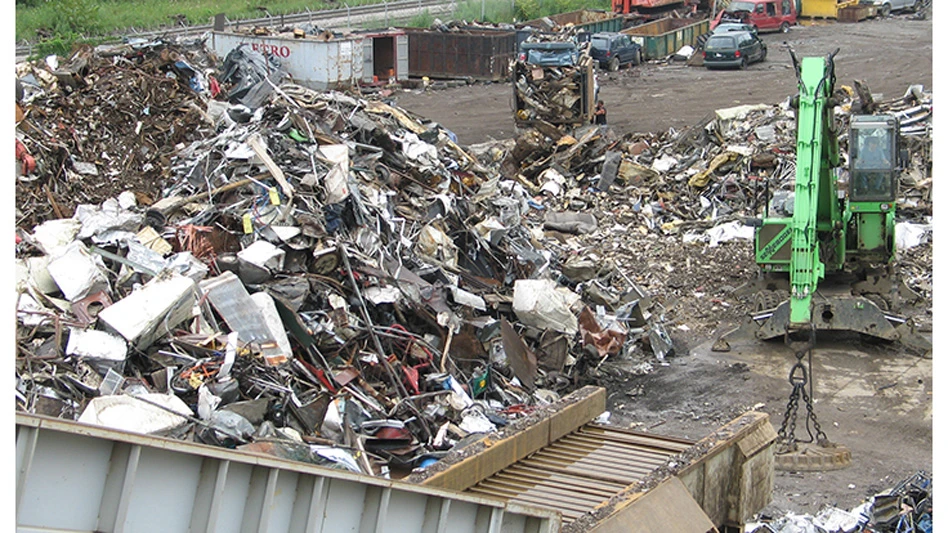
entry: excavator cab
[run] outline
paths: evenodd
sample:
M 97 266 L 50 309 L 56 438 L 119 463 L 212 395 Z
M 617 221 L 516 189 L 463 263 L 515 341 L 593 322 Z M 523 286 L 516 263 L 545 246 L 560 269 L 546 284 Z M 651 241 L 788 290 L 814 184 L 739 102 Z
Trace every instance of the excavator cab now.
M 853 117 L 850 129 L 849 150 L 850 172 L 850 202 L 877 202 L 888 203 L 887 211 L 896 199 L 899 149 L 898 142 L 898 123 L 894 116 L 867 115 Z
M 863 115 L 851 117 L 849 140 L 849 185 L 848 212 L 843 216 L 846 221 L 846 255 L 848 263 L 861 262 L 889 263 L 894 259 L 895 245 L 895 205 L 898 189 L 898 179 L 900 171 L 899 126 L 897 118 L 889 115 Z

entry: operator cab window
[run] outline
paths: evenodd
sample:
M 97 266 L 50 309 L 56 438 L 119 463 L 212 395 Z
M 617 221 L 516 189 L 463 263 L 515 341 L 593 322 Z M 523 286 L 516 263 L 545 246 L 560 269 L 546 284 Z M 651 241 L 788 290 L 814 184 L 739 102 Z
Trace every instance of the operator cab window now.
M 855 201 L 894 201 L 895 179 L 896 174 L 894 168 L 895 154 L 890 132 L 883 128 L 860 128 L 853 130 L 853 137 L 849 141 L 854 144 L 850 147 L 851 159 L 851 199 Z

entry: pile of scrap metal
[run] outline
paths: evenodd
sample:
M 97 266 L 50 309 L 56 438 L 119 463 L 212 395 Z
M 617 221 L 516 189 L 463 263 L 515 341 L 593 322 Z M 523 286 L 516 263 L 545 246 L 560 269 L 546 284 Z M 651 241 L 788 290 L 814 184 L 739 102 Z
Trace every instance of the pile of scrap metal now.
M 625 273 L 663 305 L 666 320 L 694 330 L 696 324 L 740 319 L 742 306 L 732 292 L 755 275 L 752 247 L 753 229 L 744 225 L 745 218 L 760 216 L 766 204 L 772 213 L 789 213 L 793 206 L 793 182 L 795 175 L 795 120 L 788 102 L 776 105 L 749 105 L 717 110 L 689 129 L 659 133 L 633 133 L 619 137 L 611 128 L 580 127 L 567 134 L 551 124 L 539 121 L 513 141 L 471 147 L 485 162 L 500 161 L 502 174 L 514 178 L 533 195 L 537 209 L 563 208 L 580 213 L 595 213 L 598 230 L 573 235 L 570 243 L 545 242 L 546 247 L 590 258 L 594 262 L 613 264 L 618 272 Z M 925 134 L 902 136 L 911 159 L 903 172 L 897 214 L 900 276 L 919 297 L 916 320 L 930 324 L 931 291 L 931 127 Z M 902 98 L 876 104 L 878 112 L 896 112 L 900 109 L 923 109 L 931 103 L 931 95 L 914 87 Z M 844 133 L 851 110 L 859 104 L 855 92 L 842 93 L 837 115 Z M 844 158 L 849 139 L 840 139 Z M 701 250 L 699 260 L 690 250 Z M 717 251 L 719 244 L 728 247 L 724 252 Z M 673 261 L 682 255 L 692 258 Z
M 539 246 L 543 228 L 528 218 L 538 205 L 520 184 L 479 163 L 444 131 L 386 103 L 308 89 L 253 76 L 263 56 L 244 48 L 242 58 L 228 57 L 218 96 L 172 71 L 152 73 L 128 58 L 139 52 L 116 53 L 69 92 L 61 81 L 50 80 L 41 99 L 23 100 L 22 142 L 37 158 L 36 174 L 17 181 L 17 196 L 33 199 L 17 224 L 17 409 L 142 433 L 165 435 L 382 475 L 428 465 L 471 434 L 489 432 L 588 382 L 597 364 L 632 353 L 667 356 L 673 347 L 646 295 L 623 276 L 605 276 L 602 264 L 579 261 Z M 149 83 L 170 79 L 180 100 L 127 117 L 132 133 L 120 127 L 121 115 L 108 102 L 124 97 L 126 86 L 106 81 L 118 75 L 137 79 L 145 104 L 159 97 Z M 150 155 L 154 169 L 122 169 L 95 137 L 88 115 L 109 117 L 94 127 L 107 129 L 112 143 L 139 142 L 130 150 Z M 596 224 L 591 214 L 550 213 L 546 226 L 564 234 L 587 231 Z M 151 171 L 156 192 L 142 195 L 135 177 Z M 83 153 L 97 172 L 72 176 Z M 38 208 L 43 196 L 58 208 Z M 247 106 L 268 88 L 259 107 Z M 180 137 L 162 137 L 187 125 Z M 32 64 L 34 75 L 48 66 Z M 227 83 L 231 71 L 244 72 Z
M 920 471 L 908 477 L 892 488 L 875 495 L 864 503 L 849 511 L 829 506 L 820 511 L 815 517 L 807 514 L 801 515 L 790 513 L 777 519 L 747 525 L 744 530 L 750 533 L 931 533 L 933 529 L 932 477 L 928 472 Z
M 591 122 L 593 108 L 598 91 L 593 70 L 593 59 L 585 50 L 581 52 L 575 43 L 558 34 L 555 40 L 540 40 L 548 37 L 534 36 L 522 43 L 518 60 L 514 62 L 512 70 L 514 88 L 515 120 L 518 125 L 527 125 L 542 121 L 554 124 L 579 126 Z

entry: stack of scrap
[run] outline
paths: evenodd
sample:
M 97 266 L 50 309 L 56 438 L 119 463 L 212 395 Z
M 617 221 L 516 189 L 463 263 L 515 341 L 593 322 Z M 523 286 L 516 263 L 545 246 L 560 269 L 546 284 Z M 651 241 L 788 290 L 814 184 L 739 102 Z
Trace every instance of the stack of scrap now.
M 587 72 L 592 72 L 589 64 L 593 61 L 587 54 L 581 54 L 577 66 L 543 67 L 519 61 L 515 63 L 514 69 L 515 89 L 518 98 L 524 105 L 517 111 L 519 120 L 530 121 L 542 120 L 553 123 L 575 123 L 583 121 L 585 101 L 582 97 L 582 89 Z
M 674 344 L 664 328 L 662 310 L 636 283 L 589 255 L 552 243 L 543 235 L 582 235 L 600 231 L 595 215 L 562 209 L 536 220 L 538 201 L 521 183 L 501 176 L 498 163 L 485 164 L 453 142 L 450 133 L 392 105 L 336 92 L 318 92 L 292 84 L 273 84 L 258 107 L 243 88 L 272 84 L 278 73 L 255 79 L 256 59 L 246 50 L 225 59 L 221 82 L 210 83 L 216 63 L 181 76 L 170 62 L 161 67 L 134 58 L 168 55 L 177 48 L 154 46 L 146 50 L 95 51 L 87 60 L 99 70 L 77 70 L 67 83 L 53 75 L 36 96 L 19 102 L 25 112 L 18 128 L 24 148 L 36 157 L 36 166 L 17 180 L 17 197 L 29 198 L 17 227 L 17 408 L 23 411 L 286 457 L 380 476 L 426 466 L 472 434 L 490 432 L 580 386 L 599 379 L 598 368 L 605 361 L 645 362 L 673 355 Z M 90 135 L 90 116 L 112 117 L 111 143 L 135 143 L 155 168 L 126 168 Z M 137 135 L 123 130 L 109 101 L 134 97 L 160 106 L 138 111 L 142 126 Z M 74 177 L 78 154 L 95 155 L 97 173 Z M 37 79 L 53 74 L 47 61 L 20 66 Z M 102 80 L 134 79 L 145 92 L 129 96 L 125 85 Z M 159 96 L 150 83 L 171 84 Z
M 788 513 L 784 516 L 774 520 L 748 525 L 744 529 L 749 533 L 920 533 L 931 533 L 933 529 L 932 475 L 924 471 L 920 471 L 908 477 L 892 488 L 877 494 L 864 503 L 849 511 L 830 506 L 825 507 L 816 516 Z

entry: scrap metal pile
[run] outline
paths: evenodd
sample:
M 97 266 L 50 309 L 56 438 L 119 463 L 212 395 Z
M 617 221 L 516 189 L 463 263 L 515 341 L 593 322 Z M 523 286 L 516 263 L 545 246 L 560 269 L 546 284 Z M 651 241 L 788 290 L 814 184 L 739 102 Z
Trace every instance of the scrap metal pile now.
M 518 120 L 527 122 L 544 121 L 555 124 L 579 124 L 588 122 L 589 116 L 587 99 L 596 97 L 588 87 L 592 84 L 593 70 L 593 60 L 586 52 L 580 53 L 575 49 L 533 50 L 521 52 L 526 55 L 537 55 L 536 61 L 540 64 L 535 64 L 533 58 L 515 61 L 513 65 Z M 543 62 L 546 55 L 561 55 L 560 61 L 547 63 Z M 569 46 L 573 46 L 565 41 L 558 40 L 549 42 Z M 527 43 L 546 41 L 535 41 L 532 37 Z
M 931 533 L 933 529 L 933 492 L 932 475 L 923 471 L 919 471 L 903 480 L 892 488 L 875 495 L 849 512 L 829 505 L 814 516 L 806 514 L 802 515 L 791 513 L 777 519 L 763 523 L 749 524 L 744 529 L 750 533 Z
M 378 475 L 428 464 L 470 434 L 490 431 L 590 381 L 590 370 L 605 358 L 630 353 L 668 355 L 673 348 L 646 296 L 626 280 L 584 291 L 577 282 L 598 275 L 601 265 L 576 264 L 542 245 L 542 227 L 526 223 L 536 203 L 519 183 L 504 178 L 452 142 L 447 132 L 388 104 L 253 77 L 263 58 L 244 48 L 239 70 L 225 67 L 220 92 L 244 103 L 266 96 L 258 108 L 211 97 L 212 76 L 203 84 L 172 69 L 144 75 L 142 65 L 121 53 L 104 62 L 70 93 L 55 79 L 35 84 L 44 97 L 24 101 L 19 141 L 39 162 L 17 181 L 18 197 L 33 199 L 23 204 L 17 232 L 17 408 L 50 416 L 252 450 Z M 90 138 L 88 113 L 65 112 L 48 121 L 51 109 L 88 104 L 115 123 L 138 121 L 108 106 L 118 97 L 101 79 L 173 80 L 180 101 L 159 118 L 177 127 L 190 125 L 183 138 L 167 139 L 164 128 L 110 126 L 111 142 L 161 146 L 161 167 L 144 171 L 142 160 L 130 174 L 153 171 L 154 187 L 147 195 L 113 167 L 115 157 L 93 159 L 96 172 L 71 177 L 85 143 L 67 144 L 49 154 L 43 148 L 59 141 L 58 130 Z M 586 231 L 592 217 L 564 212 L 547 223 L 564 234 Z M 56 195 L 59 209 L 39 207 L 39 199 Z M 606 307 L 596 296 L 606 289 L 616 295 Z

